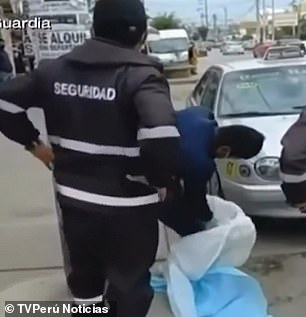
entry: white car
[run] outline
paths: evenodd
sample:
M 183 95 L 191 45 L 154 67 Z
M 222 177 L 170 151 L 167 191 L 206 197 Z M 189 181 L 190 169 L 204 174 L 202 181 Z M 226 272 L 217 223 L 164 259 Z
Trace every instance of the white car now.
M 221 51 L 223 54 L 224 55 L 230 55 L 243 54 L 245 53 L 245 49 L 243 47 L 242 43 L 232 41 L 234 42 L 228 42 L 224 43 L 221 49 Z
M 255 46 L 256 45 L 254 40 L 247 40 L 249 41 L 244 41 L 242 44 L 243 48 L 246 50 L 252 50 Z
M 297 119 L 301 111 L 306 104 L 306 58 L 297 57 L 291 58 L 266 61 L 253 59 L 216 65 L 209 68 L 199 81 L 187 101 L 187 106 L 202 106 L 212 111 L 219 125 L 224 126 L 235 124 L 240 124 L 252 127 L 264 134 L 266 139 L 262 150 L 257 156 L 249 160 L 219 160 L 217 164 L 225 197 L 241 206 L 250 215 L 274 217 L 302 217 L 301 212 L 286 205 L 285 198 L 280 187 L 281 182 L 279 176 L 279 158 L 281 151 L 281 139 L 285 132 Z M 217 194 L 215 177 L 209 182 L 210 194 Z

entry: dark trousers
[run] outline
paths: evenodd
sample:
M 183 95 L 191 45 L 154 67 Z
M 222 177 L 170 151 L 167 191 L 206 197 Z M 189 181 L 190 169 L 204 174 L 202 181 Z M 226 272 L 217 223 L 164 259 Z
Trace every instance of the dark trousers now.
M 159 218 L 162 223 L 173 230 L 179 235 L 183 237 L 200 232 L 205 230 L 205 222 L 198 218 L 194 217 L 190 214 L 188 214 L 188 205 L 185 209 L 183 202 L 172 200 L 168 200 L 164 202 L 164 207 Z
M 204 219 L 205 213 L 203 209 L 203 216 L 194 213 L 195 209 L 191 203 L 187 201 L 182 188 L 179 181 L 174 181 L 168 188 L 167 198 L 163 204 L 159 219 L 163 224 L 167 226 L 173 230 L 182 237 L 197 233 L 201 231 L 205 230 L 205 223 Z
M 100 212 L 94 212 L 63 206 L 61 208 L 64 235 L 70 259 L 70 272 L 67 279 L 72 295 L 77 299 L 92 299 L 103 294 L 105 282 L 108 281 L 109 285 L 105 298 L 109 301 L 117 301 L 117 317 L 145 317 L 149 309 L 154 294 L 150 284 L 150 275 L 149 270 L 155 260 L 158 244 L 158 224 L 157 220 L 159 205 L 133 208 L 106 208 Z

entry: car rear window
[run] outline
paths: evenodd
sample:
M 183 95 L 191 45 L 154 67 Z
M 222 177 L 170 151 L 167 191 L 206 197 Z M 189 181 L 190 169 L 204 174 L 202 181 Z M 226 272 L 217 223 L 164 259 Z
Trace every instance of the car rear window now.
M 306 105 L 306 66 L 301 65 L 295 66 L 287 66 L 239 71 L 226 74 L 222 84 L 218 106 L 218 112 L 219 116 L 237 116 L 247 112 L 261 112 L 274 114 L 285 113 L 283 114 L 300 112 L 300 107 Z

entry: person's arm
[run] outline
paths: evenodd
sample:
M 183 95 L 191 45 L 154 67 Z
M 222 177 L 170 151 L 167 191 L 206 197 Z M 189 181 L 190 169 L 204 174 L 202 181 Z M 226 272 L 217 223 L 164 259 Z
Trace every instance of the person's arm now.
M 34 107 L 42 108 L 44 101 L 44 97 L 39 86 L 38 71 L 34 71 L 34 72 L 26 76 L 17 77 L 5 83 L 0 86 L 0 132 L 4 134 L 9 139 L 23 146 L 35 156 L 41 160 L 44 164 L 49 165 L 53 158 L 53 154 L 51 150 L 43 144 L 39 139 L 40 132 L 34 127 L 32 122 L 29 119 L 26 112 L 29 108 Z
M 30 107 L 42 107 L 43 101 L 40 94 L 40 89 L 36 78 L 37 74 L 35 72 L 29 75 L 17 77 L 8 82 L 7 82 L 0 86 L 0 131 L 8 138 L 24 146 L 26 146 L 39 140 L 39 131 L 35 129 L 32 123 L 29 119 L 26 112 Z
M 173 175 L 176 174 L 179 167 L 180 150 L 179 145 L 179 133 L 176 127 L 176 123 L 175 114 L 171 100 L 169 87 L 167 81 L 163 75 L 159 74 L 153 74 L 144 81 L 137 90 L 134 96 L 134 104 L 136 108 L 139 119 L 139 128 L 137 138 L 139 142 L 141 158 L 144 163 L 147 179 L 152 186 L 161 188 L 166 187 L 169 183 Z
M 13 72 L 13 68 L 8 54 L 9 53 L 5 52 L 5 66 L 6 72 L 11 73 Z
M 296 122 L 291 126 L 282 139 L 282 143 L 283 147 L 280 160 L 280 176 L 282 180 L 282 189 L 287 199 L 288 203 L 300 208 L 300 204 L 306 204 L 306 109 Z
M 207 192 L 207 184 L 208 180 L 206 176 L 202 174 L 197 175 L 192 178 L 184 178 L 184 193 L 185 199 L 187 204 L 190 209 L 190 215 L 194 216 L 194 218 L 204 221 L 210 221 L 213 217 L 213 213 L 212 213 L 208 204 L 206 196 Z

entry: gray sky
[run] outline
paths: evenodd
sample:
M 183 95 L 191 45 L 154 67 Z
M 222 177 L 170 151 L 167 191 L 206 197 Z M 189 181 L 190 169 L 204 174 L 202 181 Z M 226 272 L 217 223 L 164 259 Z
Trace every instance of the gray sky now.
M 194 22 L 199 23 L 200 19 L 197 11 L 199 0 L 145 0 L 146 7 L 150 16 L 156 15 L 162 12 L 175 12 L 178 16 L 182 18 L 187 22 Z M 222 23 L 224 20 L 224 7 L 226 6 L 228 10 L 228 15 L 229 19 L 240 20 L 249 17 L 255 17 L 255 0 L 208 0 L 208 8 L 210 19 L 213 13 L 217 14 L 219 23 Z M 288 7 L 288 3 L 290 3 L 290 0 L 275 0 L 276 8 Z M 266 0 L 267 6 L 271 3 L 271 0 Z

